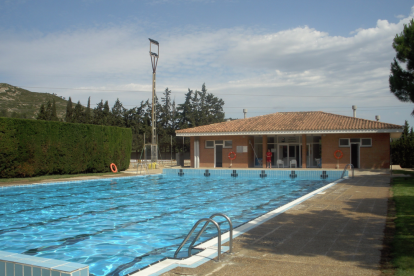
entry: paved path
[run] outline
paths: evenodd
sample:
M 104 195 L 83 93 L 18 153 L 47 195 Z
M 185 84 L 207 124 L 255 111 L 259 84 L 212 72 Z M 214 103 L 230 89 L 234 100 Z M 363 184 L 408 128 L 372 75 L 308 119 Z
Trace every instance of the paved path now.
M 189 275 L 327 275 L 380 275 L 379 265 L 381 254 L 383 233 L 387 211 L 387 203 L 390 178 L 387 172 L 357 171 L 355 178 L 345 180 L 278 216 L 235 239 L 233 255 L 224 254 L 221 262 L 210 261 L 196 268 L 176 268 L 164 274 L 164 276 Z

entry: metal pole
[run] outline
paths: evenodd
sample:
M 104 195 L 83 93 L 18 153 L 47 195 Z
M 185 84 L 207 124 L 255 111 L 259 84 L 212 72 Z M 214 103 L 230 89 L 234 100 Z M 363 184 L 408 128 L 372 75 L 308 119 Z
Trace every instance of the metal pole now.
M 153 72 L 152 83 L 152 104 L 151 125 L 151 161 L 152 163 L 157 162 L 158 153 L 157 146 L 156 128 L 155 107 L 156 96 L 155 92 L 156 84 L 156 69 L 158 61 L 159 55 L 159 44 L 156 40 L 149 39 L 150 41 L 150 50 L 149 52 L 151 60 Z M 151 47 L 153 43 L 156 47 L 157 45 L 157 53 L 151 51 Z
M 155 93 L 156 77 L 156 73 L 154 70 L 153 74 L 152 91 L 152 122 L 151 131 L 152 135 L 151 148 L 151 162 L 157 162 L 157 151 L 156 132 L 156 128 L 155 109 L 155 105 L 156 97 L 155 99 L 156 94 Z
M 170 154 L 170 160 L 171 158 L 170 162 L 170 166 L 172 167 L 172 135 L 169 137 L 171 137 L 171 141 Z

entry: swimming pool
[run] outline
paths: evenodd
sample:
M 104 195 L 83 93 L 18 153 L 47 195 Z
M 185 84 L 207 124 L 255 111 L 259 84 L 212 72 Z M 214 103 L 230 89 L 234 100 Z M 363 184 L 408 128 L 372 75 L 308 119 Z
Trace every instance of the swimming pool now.
M 80 263 L 89 264 L 90 273 L 96 275 L 125 275 L 165 257 L 172 257 L 176 249 L 196 221 L 217 212 L 225 213 L 231 218 L 235 227 L 272 210 L 323 186 L 332 180 L 280 180 L 268 177 L 258 178 L 243 178 L 223 176 L 210 177 L 190 176 L 158 175 L 156 176 L 122 178 L 93 181 L 74 182 L 69 184 L 45 185 L 35 185 L 3 189 L 0 198 L 0 250 Z M 216 235 L 213 230 L 203 235 L 201 240 L 206 240 Z M 221 226 L 223 232 L 228 230 L 228 224 L 224 222 Z

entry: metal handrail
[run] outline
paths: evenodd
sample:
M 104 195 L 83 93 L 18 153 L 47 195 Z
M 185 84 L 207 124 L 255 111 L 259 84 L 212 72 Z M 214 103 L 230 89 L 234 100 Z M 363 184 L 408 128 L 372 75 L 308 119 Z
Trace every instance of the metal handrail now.
M 348 167 L 348 166 L 352 168 L 352 178 L 354 178 L 354 165 L 352 164 L 347 164 L 345 167 L 341 176 L 341 180 L 344 176 L 345 172 Z
M 174 259 L 182 248 L 185 244 L 195 229 L 201 222 L 206 221 L 212 222 L 216 227 L 218 232 L 218 261 L 220 261 L 221 251 L 221 233 L 220 226 L 213 220 L 209 218 L 204 218 L 197 221 L 189 233 L 181 244 L 176 251 L 174 255 Z
M 230 227 L 230 242 L 229 240 L 230 246 L 229 253 L 232 253 L 233 235 L 233 226 L 231 221 L 229 217 L 221 213 L 216 213 L 212 215 L 211 214 L 210 219 L 212 219 L 217 216 L 221 216 L 225 218 L 228 222 Z M 197 236 L 195 237 L 193 241 L 190 245 L 188 249 L 188 255 L 189 257 L 192 256 L 191 250 L 194 244 L 199 238 L 204 231 L 208 225 L 210 221 L 207 221 L 203 227 L 199 232 Z M 218 234 L 221 235 L 221 233 Z

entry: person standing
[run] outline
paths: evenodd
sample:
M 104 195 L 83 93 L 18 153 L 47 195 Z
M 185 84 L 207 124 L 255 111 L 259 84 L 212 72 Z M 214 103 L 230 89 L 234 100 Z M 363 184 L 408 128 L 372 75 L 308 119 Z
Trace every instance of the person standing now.
M 270 149 L 268 149 L 266 155 L 266 160 L 267 166 L 265 167 L 270 168 L 271 168 L 271 160 L 272 154 Z

